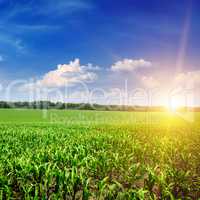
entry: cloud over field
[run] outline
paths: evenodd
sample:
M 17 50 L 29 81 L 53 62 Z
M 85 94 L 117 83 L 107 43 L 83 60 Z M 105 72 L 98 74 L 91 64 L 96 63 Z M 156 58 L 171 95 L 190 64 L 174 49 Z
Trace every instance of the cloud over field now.
M 120 61 L 118 61 L 111 66 L 111 70 L 114 71 L 134 71 L 135 69 L 147 67 L 151 67 L 152 65 L 153 64 L 149 61 L 145 61 L 144 59 L 132 60 L 134 59 L 125 59 L 127 58 L 124 59 Z
M 82 65 L 80 64 L 80 60 L 78 59 L 73 60 L 75 61 L 71 61 L 67 64 L 58 64 L 56 69 L 48 72 L 44 74 L 42 78 L 38 80 L 34 83 L 28 84 L 25 85 L 25 88 L 42 87 L 52 88 L 61 87 L 72 85 L 75 85 L 80 82 L 91 82 L 97 79 L 97 74 L 93 71 L 99 70 L 98 66 L 93 66 L 92 64 Z
M 144 86 L 148 88 L 154 88 L 159 86 L 160 84 L 158 80 L 151 76 L 142 76 L 141 80 Z
M 180 73 L 176 75 L 175 80 L 174 80 L 176 85 L 179 85 L 188 89 L 193 89 L 198 86 L 200 86 L 200 70 L 195 70 L 197 71 L 191 71 L 183 73 Z

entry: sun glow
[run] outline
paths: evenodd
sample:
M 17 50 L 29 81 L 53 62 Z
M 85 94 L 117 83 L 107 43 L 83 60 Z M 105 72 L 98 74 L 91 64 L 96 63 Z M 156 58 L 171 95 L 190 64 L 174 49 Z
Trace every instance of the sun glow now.
M 172 98 L 169 100 L 168 101 L 167 105 L 166 106 L 169 111 L 175 112 L 182 107 L 186 107 L 184 100 L 181 98 L 179 98 L 175 97 L 177 98 Z

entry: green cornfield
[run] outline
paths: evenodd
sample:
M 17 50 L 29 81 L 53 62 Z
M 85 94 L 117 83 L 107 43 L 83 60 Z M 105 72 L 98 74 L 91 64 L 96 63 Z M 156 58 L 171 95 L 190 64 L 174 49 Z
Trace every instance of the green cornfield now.
M 65 199 L 69 200 L 80 199 L 128 199 L 132 200 L 137 199 L 167 199 L 171 200 L 180 199 L 198 199 L 200 196 L 200 113 L 184 113 L 180 114 L 164 112 L 112 112 L 90 111 L 62 111 L 51 110 L 47 111 L 39 110 L 7 110 L 0 110 L 0 199 L 25 199 L 29 200 L 48 199 Z

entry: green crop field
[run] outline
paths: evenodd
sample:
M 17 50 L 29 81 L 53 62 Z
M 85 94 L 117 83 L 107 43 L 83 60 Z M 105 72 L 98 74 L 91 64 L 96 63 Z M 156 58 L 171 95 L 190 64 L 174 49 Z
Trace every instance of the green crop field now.
M 0 199 L 117 199 L 172 199 L 198 199 L 200 196 L 200 113 L 184 113 L 176 115 L 175 113 L 119 112 L 83 111 L 62 111 L 51 110 L 47 111 L 37 110 L 15 110 L 0 110 Z

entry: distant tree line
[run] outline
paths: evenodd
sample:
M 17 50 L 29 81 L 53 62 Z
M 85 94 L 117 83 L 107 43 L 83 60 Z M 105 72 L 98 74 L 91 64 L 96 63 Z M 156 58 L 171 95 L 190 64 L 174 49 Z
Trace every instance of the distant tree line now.
M 42 101 L 37 101 L 29 102 L 23 101 L 25 102 L 14 102 L 0 101 L 0 109 L 9 109 L 13 108 L 20 109 L 58 109 L 62 110 L 66 109 L 73 110 L 71 109 L 78 110 L 91 110 L 110 111 L 158 111 L 166 111 L 166 108 L 162 106 L 138 106 L 118 105 L 102 105 L 98 104 L 80 103 L 64 103 L 60 102 Z M 185 107 L 183 107 L 178 109 L 180 111 L 200 111 L 200 107 L 189 107 L 191 108 Z

